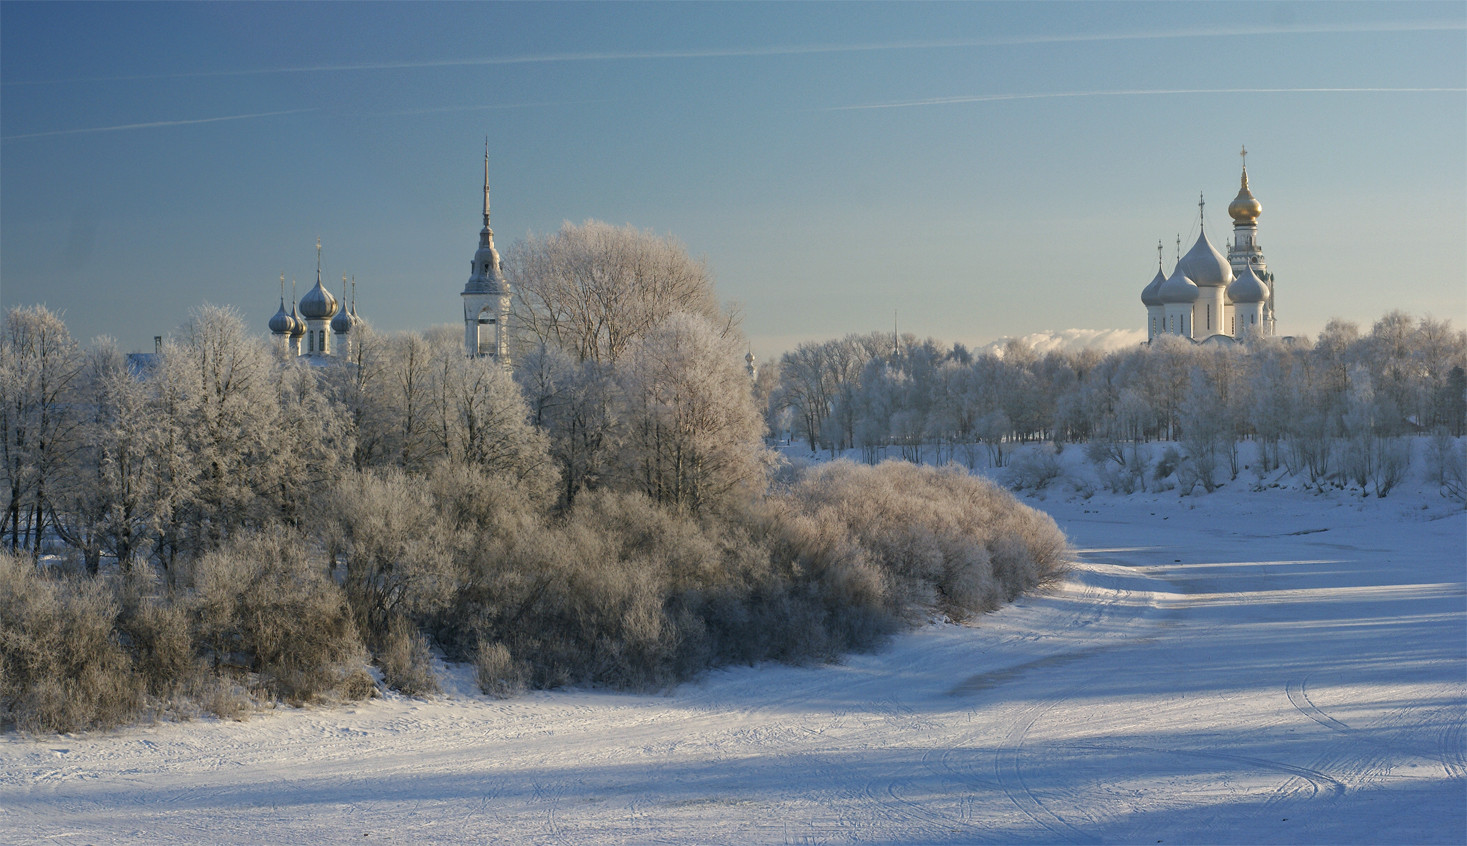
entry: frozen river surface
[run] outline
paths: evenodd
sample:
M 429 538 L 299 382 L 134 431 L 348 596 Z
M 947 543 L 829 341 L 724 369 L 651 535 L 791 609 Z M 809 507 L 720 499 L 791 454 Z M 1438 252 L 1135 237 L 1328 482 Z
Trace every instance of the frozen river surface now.
M 1070 535 L 1080 560 L 1068 582 L 966 626 L 934 624 L 836 666 L 737 668 L 658 696 L 580 691 L 537 693 L 503 703 L 477 696 L 461 669 L 449 672 L 447 695 L 426 700 L 391 698 L 335 709 L 285 709 L 240 723 L 210 720 L 140 727 L 108 735 L 0 739 L 0 843 L 719 843 L 1464 842 L 1467 828 L 1467 516 L 1426 493 L 1381 501 L 1283 491 L 1221 491 L 1209 497 L 1142 496 L 1042 502 Z

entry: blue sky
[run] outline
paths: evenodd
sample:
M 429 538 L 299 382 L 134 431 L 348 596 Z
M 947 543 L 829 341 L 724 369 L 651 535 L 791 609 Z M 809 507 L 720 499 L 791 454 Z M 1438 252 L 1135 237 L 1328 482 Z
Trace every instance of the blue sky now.
M 1259 238 L 1276 278 L 1281 332 L 1312 335 L 1335 315 L 1367 325 L 1392 307 L 1467 322 L 1467 5 L 1455 3 L 452 4 L 273 3 L 87 4 L 0 2 L 0 306 L 43 302 L 61 311 L 79 339 L 109 333 L 128 349 L 147 349 L 203 302 L 234 304 L 261 333 L 277 302 L 279 273 L 310 285 L 318 235 L 333 290 L 344 272 L 358 279 L 358 311 L 388 331 L 455 322 L 476 236 L 484 136 L 489 137 L 496 240 L 502 250 L 520 237 L 592 218 L 673 234 L 712 265 L 722 298 L 742 304 L 754 352 L 768 358 L 802 340 L 889 327 L 895 310 L 904 331 L 973 343 L 1046 330 L 1143 328 L 1139 292 L 1155 271 L 1157 241 L 1191 245 L 1202 191 L 1209 237 L 1222 249 L 1231 232 L 1225 208 L 1238 189 L 1239 146 L 1248 145 L 1250 182 L 1263 207 Z

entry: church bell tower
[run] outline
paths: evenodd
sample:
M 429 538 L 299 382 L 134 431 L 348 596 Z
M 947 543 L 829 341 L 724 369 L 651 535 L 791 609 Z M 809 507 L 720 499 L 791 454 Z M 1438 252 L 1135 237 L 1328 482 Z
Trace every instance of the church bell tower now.
M 500 257 L 493 243 L 493 234 L 490 224 L 490 207 L 488 165 L 488 147 L 486 138 L 484 166 L 483 226 L 480 233 L 479 245 L 471 264 L 471 274 L 462 293 L 465 325 L 465 352 L 470 357 L 491 357 L 502 367 L 509 369 L 508 340 L 508 322 L 512 289 L 504 278 L 500 264 Z

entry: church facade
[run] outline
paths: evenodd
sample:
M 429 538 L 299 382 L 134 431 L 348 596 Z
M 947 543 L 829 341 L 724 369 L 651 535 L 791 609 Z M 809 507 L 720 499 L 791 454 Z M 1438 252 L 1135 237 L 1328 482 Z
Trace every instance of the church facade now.
M 1143 289 L 1141 299 L 1146 308 L 1148 342 L 1165 333 L 1201 342 L 1211 339 L 1240 340 L 1251 337 L 1266 337 L 1276 335 L 1276 322 L 1273 274 L 1269 271 L 1258 240 L 1258 222 L 1262 206 L 1250 191 L 1244 148 L 1240 191 L 1227 209 L 1233 221 L 1233 236 L 1226 257 L 1208 240 L 1203 220 L 1197 241 L 1186 254 L 1180 256 L 1170 276 L 1165 273 L 1158 243 L 1158 272 Z M 1205 204 L 1199 200 L 1199 217 Z

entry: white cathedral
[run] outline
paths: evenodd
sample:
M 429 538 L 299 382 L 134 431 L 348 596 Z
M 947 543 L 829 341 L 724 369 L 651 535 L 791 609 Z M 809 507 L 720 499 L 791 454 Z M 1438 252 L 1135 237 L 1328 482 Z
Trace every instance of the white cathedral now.
M 1198 342 L 1272 336 L 1276 333 L 1273 273 L 1269 272 L 1257 238 L 1257 222 L 1262 206 L 1249 190 L 1245 147 L 1240 191 L 1227 210 L 1234 223 L 1234 234 L 1226 258 L 1206 239 L 1205 222 L 1193 247 L 1179 258 L 1171 275 L 1167 277 L 1161 262 L 1161 243 L 1158 244 L 1158 273 L 1143 290 L 1140 298 L 1146 307 L 1148 342 L 1162 334 L 1178 335 Z
M 485 145 L 482 226 L 477 250 L 471 263 L 471 272 L 462 294 L 465 328 L 465 351 L 467 356 L 488 358 L 507 370 L 510 365 L 508 350 L 508 322 L 512 289 L 503 275 L 490 224 L 488 151 Z M 347 280 L 343 274 L 343 293 L 339 302 L 324 286 L 321 279 L 321 244 L 318 238 L 316 284 L 287 312 L 284 305 L 284 273 L 280 279 L 281 288 L 279 310 L 267 323 L 279 352 L 284 355 L 307 356 L 317 361 L 329 357 L 351 357 L 352 331 L 362 323 L 355 309 L 355 283 L 353 279 L 350 306 L 347 299 Z

